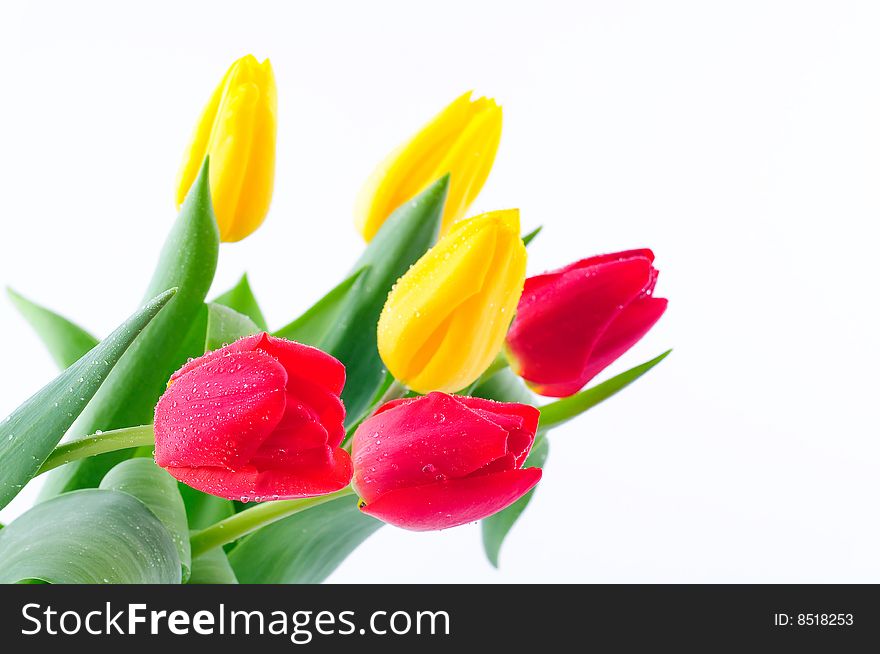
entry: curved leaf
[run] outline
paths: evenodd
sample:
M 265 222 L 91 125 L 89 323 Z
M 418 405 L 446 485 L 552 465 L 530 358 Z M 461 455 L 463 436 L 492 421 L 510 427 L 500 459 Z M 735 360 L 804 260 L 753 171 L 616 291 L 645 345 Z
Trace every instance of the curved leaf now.
M 242 540 L 229 554 L 229 561 L 240 583 L 320 583 L 359 545 L 385 523 L 361 513 L 353 497 L 341 497 L 289 517 L 267 526 Z
M 215 548 L 206 552 L 192 561 L 192 573 L 187 583 L 195 585 L 202 584 L 237 584 L 238 581 L 225 553 L 222 548 Z
M 260 331 L 267 331 L 267 324 L 265 319 L 250 286 L 247 274 L 245 273 L 233 288 L 214 299 L 213 303 L 228 307 L 250 318 L 258 327 Z
M 387 219 L 355 265 L 354 270 L 365 269 L 347 295 L 340 311 L 339 318 L 321 340 L 319 347 L 336 357 L 346 366 L 346 383 L 342 396 L 346 409 L 347 425 L 366 409 L 385 377 L 385 369 L 378 352 L 376 330 L 379 317 L 391 287 L 436 241 L 448 188 L 449 178 L 447 174 L 413 199 L 400 207 Z
M 201 492 L 181 482 L 177 486 L 185 505 L 188 524 L 190 530 L 199 530 L 204 529 L 234 514 L 235 510 L 232 501 Z
M 213 303 L 209 303 L 208 308 L 207 328 L 204 347 L 205 352 L 217 349 L 235 341 L 242 337 L 260 332 L 261 328 L 249 317 L 224 305 Z
M 65 494 L 35 506 L 0 531 L 0 583 L 16 583 L 34 580 L 59 584 L 84 584 L 103 583 L 136 584 L 181 583 L 181 565 L 172 539 L 165 527 L 145 505 L 129 494 L 116 491 L 90 489 Z
M 595 386 L 588 388 L 573 395 L 541 406 L 540 430 L 547 430 L 574 418 L 614 395 L 643 375 L 669 355 L 672 350 L 668 350 L 653 359 L 631 369 Z
M 139 340 L 122 359 L 77 424 L 77 432 L 87 434 L 151 422 L 155 403 L 166 387 L 169 377 L 190 357 L 202 355 L 204 332 L 198 333 L 200 319 L 205 309 L 204 300 L 213 279 L 218 257 L 219 237 L 210 199 L 206 161 L 197 180 L 192 186 L 163 249 L 148 292 L 151 296 L 155 289 L 178 287 L 179 291 L 167 308 L 144 332 Z M 46 497 L 78 488 L 97 486 L 107 471 L 120 461 L 131 457 L 132 450 L 102 455 L 69 464 L 50 473 L 41 496 Z M 189 337 L 195 328 L 195 337 Z
M 471 395 L 482 398 L 505 402 L 516 402 L 538 406 L 536 395 L 529 390 L 522 380 L 508 368 L 504 368 L 487 379 L 481 381 L 473 390 Z
M 16 292 L 12 288 L 7 288 L 7 294 L 12 303 L 43 341 L 60 370 L 66 369 L 90 350 L 98 343 L 98 339 L 74 323 L 50 310 L 36 304 Z
M 175 294 L 173 289 L 163 293 L 149 302 L 88 353 L 25 402 L 0 424 L 0 508 L 4 507 L 33 476 L 105 381 L 120 359 L 146 327 Z
M 127 493 L 139 500 L 160 520 L 167 530 L 177 550 L 182 569 L 182 577 L 185 583 L 190 573 L 191 562 L 189 532 L 185 507 L 177 487 L 177 481 L 148 458 L 134 458 L 122 462 L 109 471 L 102 481 L 99 488 Z
M 292 322 L 278 330 L 274 335 L 280 337 L 310 345 L 320 347 L 323 338 L 328 334 L 335 323 L 340 320 L 343 307 L 349 302 L 348 295 L 361 275 L 366 272 L 366 268 L 360 268 L 337 285 L 302 315 Z
M 522 236 L 522 241 L 527 247 L 542 230 L 544 226 L 539 226 L 530 232 Z
M 500 549 L 508 533 L 529 504 L 536 489 L 533 488 L 516 502 L 499 512 L 481 521 L 483 547 L 487 557 L 494 567 L 498 568 Z M 547 438 L 542 436 L 538 438 L 530 454 L 523 467 L 543 467 L 549 451 L 549 443 Z

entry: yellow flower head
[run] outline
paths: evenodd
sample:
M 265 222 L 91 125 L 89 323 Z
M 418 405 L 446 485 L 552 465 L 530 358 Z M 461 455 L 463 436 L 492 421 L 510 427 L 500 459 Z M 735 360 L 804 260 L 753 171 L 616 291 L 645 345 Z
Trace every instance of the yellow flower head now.
M 379 165 L 361 191 L 356 208 L 357 228 L 369 242 L 387 218 L 393 211 L 448 172 L 451 176 L 440 235 L 445 234 L 453 223 L 463 217 L 469 206 L 479 193 L 491 170 L 500 140 L 502 125 L 502 109 L 493 100 L 482 97 L 472 101 L 470 91 L 458 98 L 426 125 L 408 142 L 400 146 Z
M 500 350 L 521 294 L 525 278 L 526 250 L 519 233 L 519 210 L 507 210 L 487 213 L 455 223 L 446 235 L 402 276 L 389 294 L 378 324 L 378 346 L 380 354 L 391 374 L 414 390 L 423 393 L 433 391 L 456 392 L 474 382 L 490 365 Z
M 239 241 L 257 229 L 265 218 L 271 201 L 274 179 L 277 111 L 277 95 L 273 71 L 268 59 L 260 63 L 250 54 L 234 62 L 211 97 L 198 122 L 178 176 L 177 205 L 181 205 L 197 175 L 206 156 L 210 157 L 209 178 L 212 201 L 222 241 L 227 242 Z

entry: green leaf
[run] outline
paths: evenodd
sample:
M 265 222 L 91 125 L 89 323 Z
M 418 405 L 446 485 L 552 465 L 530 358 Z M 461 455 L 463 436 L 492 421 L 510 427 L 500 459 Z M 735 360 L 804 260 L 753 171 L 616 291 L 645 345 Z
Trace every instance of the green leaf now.
M 539 429 L 547 430 L 568 421 L 614 395 L 650 370 L 670 354 L 672 350 L 668 350 L 651 360 L 633 368 L 593 387 L 584 390 L 571 396 L 540 406 L 541 414 Z
M 105 381 L 126 351 L 175 294 L 175 290 L 168 290 L 149 302 L 120 326 L 103 341 L 24 403 L 0 424 L 0 508 L 4 507 L 33 476 Z
M 544 226 L 540 226 L 535 229 L 523 236 L 522 237 L 522 241 L 527 247 L 542 230 Z
M 242 540 L 229 554 L 229 560 L 240 583 L 320 583 L 359 545 L 384 524 L 360 512 L 353 497 L 342 497 L 291 516 L 263 528 Z
M 250 317 L 221 304 L 211 303 L 208 306 L 207 330 L 204 348 L 206 352 L 220 348 L 245 336 L 258 333 L 263 331 Z
M 187 583 L 194 585 L 199 584 L 237 584 L 238 581 L 225 553 L 222 548 L 215 548 L 206 552 L 193 560 L 191 575 Z
M 358 279 L 366 272 L 367 268 L 360 268 L 330 291 L 302 315 L 292 322 L 279 330 L 273 335 L 306 344 L 319 347 L 324 337 L 341 318 L 342 310 L 350 301 L 348 296 Z
M 499 564 L 499 553 L 504 540 L 531 500 L 535 490 L 534 488 L 504 510 L 482 520 L 482 538 L 485 553 L 492 565 L 497 568 Z M 549 451 L 548 438 L 539 435 L 531 452 L 523 467 L 543 467 Z
M 365 269 L 344 301 L 339 318 L 321 340 L 320 348 L 334 356 L 345 364 L 347 379 L 342 395 L 346 408 L 347 420 L 354 419 L 364 411 L 385 377 L 385 369 L 378 352 L 376 331 L 378 320 L 388 294 L 395 283 L 436 241 L 450 178 L 447 174 L 415 198 L 400 207 L 387 219 L 355 265 L 354 270 Z
M 233 288 L 214 299 L 213 303 L 228 307 L 248 317 L 259 327 L 259 331 L 267 331 L 267 324 L 265 319 L 250 286 L 247 274 L 244 274 Z
M 505 402 L 516 402 L 537 406 L 537 398 L 526 386 L 523 381 L 508 368 L 504 368 L 480 383 L 472 392 L 473 396 Z
M 154 295 L 157 289 L 178 287 L 179 291 L 167 307 L 147 329 L 120 362 L 77 423 L 77 433 L 88 434 L 151 422 L 155 403 L 165 389 L 169 378 L 187 359 L 203 353 L 204 331 L 199 334 L 201 317 L 206 317 L 204 300 L 213 279 L 218 257 L 219 237 L 210 199 L 207 160 L 191 189 L 162 251 L 157 268 L 149 286 L 148 295 Z M 132 457 L 132 450 L 111 453 L 71 463 L 50 473 L 42 493 L 42 498 L 84 487 L 96 487 L 108 470 L 120 461 Z
M 177 481 L 168 473 L 148 458 L 135 458 L 122 462 L 109 471 L 100 484 L 101 489 L 118 491 L 127 493 L 139 500 L 157 517 L 167 530 L 176 548 L 181 565 L 183 582 L 189 577 L 191 564 L 189 532 L 184 504 L 177 487 Z
M 0 583 L 14 583 L 36 580 L 58 584 L 89 584 L 102 583 L 135 584 L 181 583 L 181 567 L 176 548 L 168 531 L 154 514 L 141 502 L 128 494 L 115 491 L 90 489 L 65 494 L 35 506 L 0 531 Z
M 232 501 L 201 492 L 181 482 L 178 488 L 185 505 L 189 529 L 194 532 L 211 526 L 234 514 L 235 510 Z M 189 584 L 216 584 L 238 583 L 223 548 L 215 548 L 193 559 Z
M 233 503 L 229 500 L 203 493 L 180 482 L 177 487 L 185 504 L 189 530 L 200 530 L 208 527 L 234 514 Z
M 41 338 L 58 367 L 62 370 L 70 366 L 98 343 L 98 339 L 74 323 L 50 310 L 36 304 L 11 289 L 7 287 L 7 294 L 13 304 L 19 312 L 28 322 L 37 334 Z

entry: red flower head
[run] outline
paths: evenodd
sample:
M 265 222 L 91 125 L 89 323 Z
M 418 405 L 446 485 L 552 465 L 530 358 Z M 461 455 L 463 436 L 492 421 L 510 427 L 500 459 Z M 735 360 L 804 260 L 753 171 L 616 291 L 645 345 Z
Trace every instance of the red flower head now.
M 434 392 L 426 396 L 397 400 L 386 403 L 358 427 L 353 439 L 354 487 L 362 498 L 361 507 L 363 512 L 402 528 L 419 531 L 442 529 L 481 519 L 505 508 L 529 491 L 541 478 L 540 468 L 521 469 L 533 444 L 539 413 L 534 407 Z
M 663 314 L 668 300 L 652 297 L 658 274 L 653 265 L 654 256 L 651 250 L 641 249 L 587 258 L 563 268 L 527 279 L 514 320 L 507 335 L 506 348 L 511 367 L 539 393 L 546 396 L 563 397 L 576 393 L 596 375 L 641 339 Z
M 230 499 L 249 500 L 282 499 L 320 495 L 338 490 L 348 485 L 353 471 L 350 456 L 338 447 L 344 436 L 344 407 L 339 397 L 345 381 L 345 367 L 335 358 L 317 349 L 262 333 L 248 337 L 189 362 L 173 375 L 169 386 L 155 408 L 155 461 L 177 479 L 204 492 Z

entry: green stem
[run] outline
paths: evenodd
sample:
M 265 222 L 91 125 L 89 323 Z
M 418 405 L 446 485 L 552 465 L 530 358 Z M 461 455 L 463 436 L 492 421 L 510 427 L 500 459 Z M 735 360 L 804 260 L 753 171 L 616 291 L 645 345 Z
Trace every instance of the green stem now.
M 267 525 L 310 508 L 329 502 L 342 497 L 354 494 L 354 490 L 349 486 L 337 492 L 321 496 L 303 499 L 269 501 L 244 510 L 192 535 L 190 540 L 193 559 L 210 550 L 232 542 Z
M 141 446 L 154 444 L 154 437 L 153 426 L 150 424 L 98 433 L 57 446 L 38 470 L 38 475 L 73 461 L 100 454 Z

